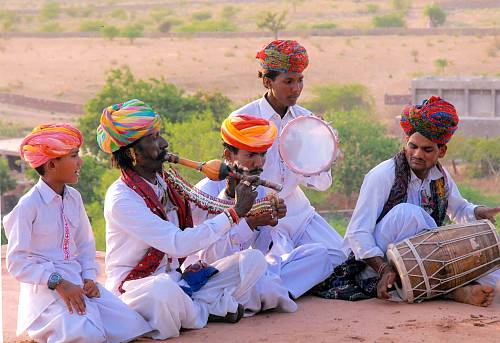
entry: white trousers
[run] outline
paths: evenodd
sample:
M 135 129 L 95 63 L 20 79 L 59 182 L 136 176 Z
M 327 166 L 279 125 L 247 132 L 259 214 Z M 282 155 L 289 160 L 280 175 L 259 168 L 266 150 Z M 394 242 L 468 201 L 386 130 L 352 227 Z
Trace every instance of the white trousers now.
M 100 293 L 100 298 L 85 298 L 86 312 L 83 316 L 76 313 L 70 314 L 65 303 L 61 298 L 50 305 L 27 329 L 28 335 L 37 342 L 83 342 L 90 342 L 94 343 L 103 342 L 127 342 L 152 330 L 143 318 L 102 286 L 98 285 Z
M 436 228 L 437 226 L 433 218 L 421 207 L 413 204 L 403 203 L 393 207 L 375 227 L 375 240 L 378 247 L 385 252 L 389 243 L 395 243 L 415 235 L 429 228 Z M 481 284 L 487 284 L 496 287 L 500 278 L 500 270 L 496 270 L 476 280 Z
M 194 293 L 191 298 L 185 294 L 171 274 L 163 274 L 126 282 L 122 285 L 126 292 L 120 296 L 122 300 L 146 319 L 154 331 L 148 335 L 155 339 L 165 339 L 178 336 L 181 328 L 194 329 L 201 328 L 206 325 L 209 314 L 224 316 L 229 312 L 235 313 L 240 302 L 244 307 L 251 298 L 252 288 L 266 271 L 267 265 L 263 255 L 260 251 L 250 249 L 226 257 L 211 264 L 219 270 L 199 291 Z

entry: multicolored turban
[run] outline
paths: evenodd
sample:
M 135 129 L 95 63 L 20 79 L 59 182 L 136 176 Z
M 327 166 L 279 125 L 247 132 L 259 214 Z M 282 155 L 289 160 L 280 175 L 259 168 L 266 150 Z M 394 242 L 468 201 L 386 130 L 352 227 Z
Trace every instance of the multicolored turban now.
M 104 109 L 102 113 L 99 126 L 97 129 L 97 141 L 100 148 L 107 153 L 112 153 L 116 151 L 121 147 L 126 146 L 143 137 L 150 134 L 157 133 L 160 129 L 161 120 L 159 115 L 153 111 L 151 107 L 140 100 L 134 99 L 123 103 L 115 104 Z
M 36 168 L 44 164 L 49 160 L 67 155 L 73 150 L 80 147 L 83 142 L 83 137 L 80 131 L 76 128 L 69 124 L 43 124 L 34 128 L 33 131 L 24 138 L 20 146 L 20 157 L 27 162 L 31 167 Z
M 221 127 L 221 136 L 224 142 L 239 149 L 257 153 L 265 152 L 272 146 L 277 134 L 277 129 L 273 122 L 260 118 L 244 114 L 239 114 L 237 115 L 233 115 L 224 120 Z
M 407 136 L 409 136 L 416 132 L 418 132 L 435 143 L 440 144 L 447 144 L 457 129 L 459 120 L 455 107 L 450 103 L 436 96 L 433 96 L 429 99 L 423 101 L 422 105 L 413 106 L 409 105 L 404 108 L 401 117 L 400 124 Z
M 283 73 L 291 72 L 302 73 L 307 68 L 309 61 L 307 51 L 297 41 L 291 40 L 275 40 L 264 47 L 257 53 L 256 57 L 259 61 L 262 68 Z

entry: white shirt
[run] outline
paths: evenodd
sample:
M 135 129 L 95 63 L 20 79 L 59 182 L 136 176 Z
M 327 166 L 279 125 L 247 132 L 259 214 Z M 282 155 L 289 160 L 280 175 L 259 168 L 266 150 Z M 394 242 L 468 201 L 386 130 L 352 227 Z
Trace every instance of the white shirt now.
M 220 214 L 208 220 L 193 228 L 187 228 L 182 231 L 177 224 L 177 214 L 175 210 L 167 212 L 168 221 L 163 220 L 148 208 L 143 198 L 125 184 L 122 180 L 118 178 L 109 188 L 106 194 L 104 208 L 104 214 L 106 221 L 106 241 L 107 245 L 106 254 L 106 288 L 117 294 L 117 288 L 130 271 L 135 267 L 144 256 L 151 246 L 166 253 L 154 275 L 167 272 L 175 280 L 180 281 L 180 274 L 175 271 L 179 264 L 177 258 L 188 256 L 210 245 L 222 237 L 232 227 L 226 214 Z M 168 256 L 174 257 L 172 265 L 168 265 Z M 193 207 L 193 219 L 197 216 L 196 211 L 202 211 Z
M 383 252 L 375 243 L 374 233 L 377 219 L 381 213 L 388 198 L 395 179 L 395 166 L 394 159 L 392 158 L 381 163 L 375 167 L 365 176 L 354 212 L 347 229 L 344 241 L 344 247 L 352 249 L 357 259 L 363 259 L 378 256 L 384 256 Z M 451 220 L 455 222 L 465 222 L 475 220 L 474 210 L 476 206 L 470 203 L 462 197 L 455 183 L 448 172 L 445 170 L 447 178 L 449 192 L 447 213 Z M 421 195 L 423 190 L 428 196 L 430 193 L 430 181 L 439 179 L 443 176 L 437 167 L 433 167 L 424 181 L 420 179 L 411 170 L 411 178 L 408 186 L 407 195 L 407 202 L 421 207 Z
M 306 177 L 295 173 L 288 168 L 281 158 L 278 150 L 280 135 L 285 125 L 290 121 L 300 116 L 312 116 L 311 112 L 297 105 L 289 107 L 287 112 L 283 118 L 274 110 L 264 96 L 263 97 L 248 104 L 232 113 L 233 114 L 247 114 L 266 119 L 272 121 L 276 126 L 278 130 L 278 135 L 272 146 L 267 152 L 263 172 L 260 177 L 263 179 L 278 183 L 283 185 L 283 189 L 279 193 L 280 198 L 283 198 L 287 207 L 287 216 L 280 220 L 280 224 L 287 229 L 292 239 L 296 238 L 302 234 L 305 227 L 312 217 L 315 211 L 299 185 L 303 185 L 321 191 L 325 191 L 331 186 L 332 180 L 331 172 L 327 171 L 315 176 Z
M 96 279 L 97 269 L 95 258 L 95 243 L 90 223 L 86 214 L 80 193 L 72 187 L 65 186 L 63 196 L 56 193 L 41 179 L 22 197 L 12 212 L 5 216 L 3 221 L 7 237 L 9 242 L 7 250 L 7 269 L 21 284 L 20 291 L 18 331 L 23 331 L 54 301 L 58 299 L 58 295 L 47 287 L 48 278 L 52 272 L 59 272 L 63 278 L 75 284 L 83 285 L 83 279 Z M 63 247 L 63 242 L 65 226 L 62 214 L 63 210 L 68 223 L 69 233 L 69 258 L 65 261 Z
M 271 240 L 267 227 L 260 227 L 256 230 L 252 230 L 246 221 L 246 218 L 241 218 L 239 224 L 233 225 L 230 231 L 215 243 L 193 255 L 189 256 L 184 263 L 184 267 L 200 259 L 209 263 L 230 255 L 237 252 L 242 251 L 251 247 L 257 248 L 266 254 L 268 251 Z M 206 178 L 197 183 L 195 187 L 199 189 L 205 193 L 221 199 L 228 199 L 225 193 L 226 181 L 212 181 Z M 265 189 L 260 186 L 257 189 L 258 193 L 257 200 L 262 199 L 265 195 Z M 207 219 L 199 215 L 194 215 L 193 220 L 195 225 Z

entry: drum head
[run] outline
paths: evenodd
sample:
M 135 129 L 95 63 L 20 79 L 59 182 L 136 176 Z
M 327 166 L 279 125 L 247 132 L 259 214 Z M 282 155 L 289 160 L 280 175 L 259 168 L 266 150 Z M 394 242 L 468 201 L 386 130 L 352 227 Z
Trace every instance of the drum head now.
M 396 269 L 401 281 L 401 288 L 396 281 L 395 285 L 396 291 L 403 301 L 410 303 L 414 303 L 414 298 L 412 286 L 403 260 L 395 244 L 389 244 L 386 253 L 387 259 L 389 263 L 393 265 Z
M 317 117 L 309 116 L 303 116 L 292 120 L 284 127 L 280 136 L 279 147 L 280 156 L 288 167 L 296 173 L 306 176 L 314 175 L 330 168 L 336 157 L 338 149 L 336 136 L 330 126 L 325 122 Z

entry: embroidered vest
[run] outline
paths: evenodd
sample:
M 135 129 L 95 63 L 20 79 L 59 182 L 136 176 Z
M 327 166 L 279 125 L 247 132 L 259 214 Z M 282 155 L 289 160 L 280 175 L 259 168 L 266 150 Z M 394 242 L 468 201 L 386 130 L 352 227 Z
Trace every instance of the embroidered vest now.
M 403 150 L 394 157 L 395 167 L 395 180 L 390 192 L 388 199 L 385 204 L 381 213 L 377 220 L 377 223 L 396 205 L 407 202 L 407 193 L 408 187 L 411 177 L 411 171 Z M 435 221 L 438 226 L 442 226 L 445 219 L 448 205 L 448 187 L 446 175 L 439 161 L 436 166 L 443 176 L 436 180 L 431 180 L 430 185 L 431 195 L 429 203 L 424 206 L 428 208 L 428 212 Z
M 121 177 L 124 183 L 142 197 L 150 210 L 164 220 L 168 220 L 165 210 L 153 189 L 133 170 L 121 170 Z M 164 257 L 165 253 L 155 248 L 150 247 L 144 256 L 134 268 L 127 275 L 118 288 L 121 294 L 125 292 L 122 287 L 124 282 L 143 278 L 152 275 L 159 266 L 161 261 Z M 167 181 L 167 189 L 168 197 L 177 208 L 177 212 L 179 221 L 179 226 L 182 230 L 188 227 L 193 227 L 193 222 L 189 202 L 179 195 L 171 186 Z M 162 176 L 165 180 L 165 175 Z

